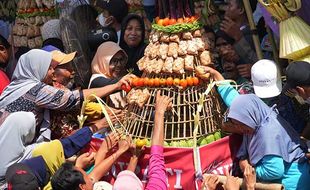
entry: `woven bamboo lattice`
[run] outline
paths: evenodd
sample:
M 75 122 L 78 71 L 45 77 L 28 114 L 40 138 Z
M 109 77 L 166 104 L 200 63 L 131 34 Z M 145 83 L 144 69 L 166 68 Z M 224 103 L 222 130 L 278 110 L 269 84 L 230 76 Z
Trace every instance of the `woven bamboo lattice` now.
M 128 108 L 127 118 L 125 122 L 125 126 L 128 132 L 136 138 L 151 139 L 154 122 L 155 104 L 156 98 L 156 93 L 159 89 L 162 95 L 166 95 L 173 98 L 173 105 L 171 111 L 166 112 L 164 121 L 165 133 L 165 141 L 186 140 L 193 138 L 194 124 L 194 113 L 196 113 L 199 102 L 200 95 L 205 92 L 209 83 L 207 82 L 200 82 L 199 86 L 194 86 L 188 87 L 184 90 L 175 86 L 169 87 L 142 87 L 141 89 L 147 88 L 151 95 L 145 105 L 141 108 L 136 105 L 130 105 Z M 204 100 L 203 108 L 200 114 L 200 125 L 199 125 L 197 138 L 214 132 L 219 129 L 222 121 L 221 109 L 221 105 L 219 101 L 219 96 L 214 87 Z M 153 78 L 157 77 L 162 78 L 174 77 L 183 78 L 195 76 L 195 72 L 187 71 L 184 75 L 162 73 L 158 74 L 151 74 L 144 72 L 143 77 Z M 194 65 L 196 66 L 201 65 L 199 59 L 195 57 Z
M 126 127 L 129 133 L 138 138 L 151 138 L 154 121 L 155 99 L 156 91 L 160 89 L 163 94 L 173 98 L 173 109 L 165 114 L 165 141 L 189 139 L 193 137 L 194 123 L 194 118 L 193 114 L 197 109 L 199 97 L 199 94 L 204 92 L 206 88 L 203 85 L 198 87 L 193 87 L 183 91 L 173 88 L 163 88 L 150 89 L 151 97 L 142 109 L 135 105 L 133 106 L 129 106 L 129 115 L 126 123 Z M 220 105 L 218 101 L 218 95 L 213 89 L 210 94 L 204 101 L 204 107 L 200 116 L 200 124 L 197 137 L 216 131 L 220 127 L 221 118 Z

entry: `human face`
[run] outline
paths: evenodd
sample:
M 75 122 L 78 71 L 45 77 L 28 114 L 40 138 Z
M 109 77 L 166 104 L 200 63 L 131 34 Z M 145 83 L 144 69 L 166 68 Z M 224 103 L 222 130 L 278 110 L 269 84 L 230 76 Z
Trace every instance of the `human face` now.
M 5 48 L 3 45 L 0 45 L 0 67 L 5 68 L 7 65 L 9 61 L 10 54 L 10 50 Z
M 239 60 L 239 56 L 238 55 L 231 44 L 230 44 L 224 39 L 220 37 L 216 41 L 216 49 L 221 57 L 228 61 L 237 62 Z
M 123 76 L 126 72 L 125 73 L 126 63 L 126 58 L 125 54 L 121 51 L 120 51 L 114 55 L 110 61 L 109 67 L 110 73 L 112 77 L 117 78 Z
M 51 66 L 50 66 L 44 79 L 43 78 L 43 82 L 49 85 L 51 85 L 53 81 L 54 75 L 54 68 L 51 63 Z
M 254 133 L 254 129 L 251 128 L 239 121 L 234 119 L 228 118 L 228 119 L 223 125 L 223 130 L 228 132 L 240 134 L 240 135 L 247 134 L 252 134 Z
M 229 0 L 227 5 L 225 13 L 225 17 L 228 17 L 233 20 L 237 20 L 241 18 L 240 17 L 243 13 L 244 12 L 243 8 L 240 8 L 237 2 L 239 0 Z
M 211 32 L 207 32 L 209 33 L 203 33 L 203 38 L 206 39 L 207 39 L 208 44 L 207 44 L 209 48 L 209 49 L 214 50 L 215 46 L 215 35 Z
M 94 184 L 90 177 L 88 176 L 84 170 L 77 167 L 75 167 L 75 171 L 76 170 L 82 173 L 85 183 L 86 184 L 80 184 L 79 186 L 81 190 L 93 190 L 93 184 Z
M 65 86 L 69 83 L 74 76 L 73 68 L 72 67 L 70 63 L 68 63 L 66 64 L 57 66 L 55 69 L 54 76 L 54 80 L 59 83 Z
M 143 30 L 138 20 L 134 19 L 133 19 L 129 21 L 125 30 L 124 39 L 124 40 L 129 47 L 136 47 L 141 43 L 142 39 L 142 30 Z
M 223 49 L 228 47 L 230 45 L 227 41 L 220 37 L 216 40 L 216 50 L 222 57 Z
M 238 71 L 235 63 L 231 61 L 229 61 L 223 60 L 222 66 L 225 74 L 225 78 L 230 79 L 236 80 L 238 77 Z

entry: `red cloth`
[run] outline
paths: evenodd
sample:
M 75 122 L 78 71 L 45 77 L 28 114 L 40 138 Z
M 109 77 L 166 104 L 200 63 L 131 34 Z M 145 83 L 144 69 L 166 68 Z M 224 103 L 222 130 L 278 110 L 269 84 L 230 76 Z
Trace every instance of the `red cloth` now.
M 177 190 L 181 189 L 188 190 L 196 190 L 196 185 L 195 170 L 193 158 L 193 148 L 188 148 L 164 147 L 163 151 L 165 167 L 168 180 L 168 190 Z M 225 174 L 225 172 L 230 170 L 234 159 L 239 147 L 241 139 L 236 139 L 233 135 L 221 139 L 210 144 L 199 147 L 200 165 L 203 172 L 218 174 Z M 145 186 L 148 182 L 148 176 L 150 168 L 149 162 L 150 160 L 152 151 L 150 147 L 146 147 L 138 162 L 136 173 Z M 113 165 L 109 173 L 102 180 L 114 184 L 115 179 L 120 171 L 122 171 L 126 169 L 132 153 L 128 151 L 121 156 Z M 89 152 L 98 151 L 103 140 L 97 139 L 92 139 L 91 143 L 83 150 Z M 199 180 L 198 186 L 199 188 L 201 182 Z
M 6 74 L 1 70 L 0 71 L 0 93 L 1 95 L 5 87 L 9 85 L 10 81 Z

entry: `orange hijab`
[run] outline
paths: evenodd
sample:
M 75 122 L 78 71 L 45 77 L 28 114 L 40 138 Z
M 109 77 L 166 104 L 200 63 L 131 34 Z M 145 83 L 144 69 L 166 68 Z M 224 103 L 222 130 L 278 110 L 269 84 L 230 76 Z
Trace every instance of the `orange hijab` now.
M 101 74 L 105 76 L 107 78 L 112 78 L 112 77 L 109 71 L 109 66 L 110 62 L 114 55 L 120 51 L 122 51 L 126 57 L 126 63 L 128 59 L 128 57 L 124 50 L 120 48 L 120 46 L 116 43 L 108 41 L 103 43 L 98 47 L 95 55 L 92 61 L 91 66 L 92 74 Z

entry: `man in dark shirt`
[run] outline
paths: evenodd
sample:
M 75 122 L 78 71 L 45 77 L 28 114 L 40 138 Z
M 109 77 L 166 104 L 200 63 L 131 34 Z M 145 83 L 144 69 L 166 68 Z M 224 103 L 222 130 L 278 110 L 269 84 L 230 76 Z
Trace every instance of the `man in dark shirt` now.
M 242 0 L 229 0 L 228 3 L 227 9 L 225 13 L 224 19 L 221 25 L 220 29 L 226 33 L 235 40 L 234 47 L 236 51 L 243 61 L 244 63 L 237 66 L 240 75 L 245 78 L 250 78 L 251 74 L 251 68 L 254 63 L 258 60 L 255 50 L 251 32 L 249 27 L 247 18 L 244 6 Z M 256 2 L 250 1 L 252 9 L 255 9 Z

